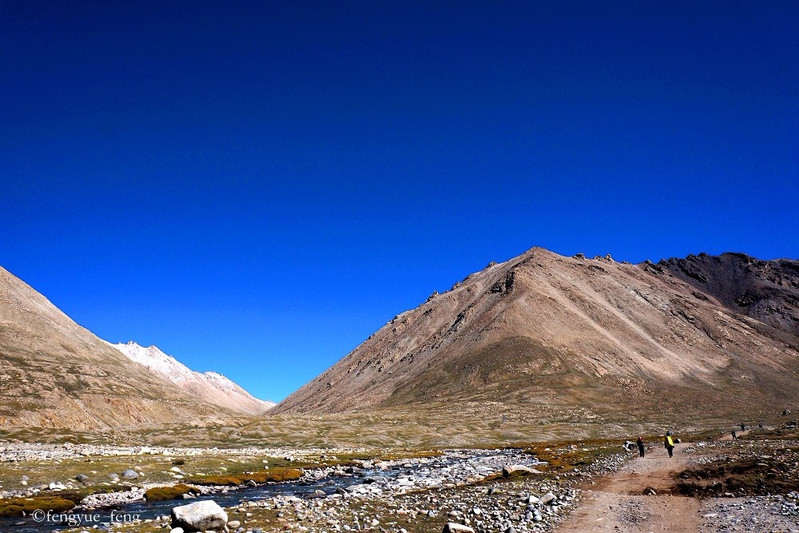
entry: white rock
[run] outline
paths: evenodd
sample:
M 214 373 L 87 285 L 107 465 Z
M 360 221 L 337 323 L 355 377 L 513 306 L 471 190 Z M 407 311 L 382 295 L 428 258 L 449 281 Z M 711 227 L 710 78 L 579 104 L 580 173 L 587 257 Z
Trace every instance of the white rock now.
M 545 505 L 553 505 L 557 497 L 551 492 L 546 493 L 541 499 L 541 503 Z
M 443 529 L 442 533 L 474 533 L 474 529 L 470 527 L 460 524 L 450 522 L 445 525 Z
M 228 514 L 217 503 L 212 500 L 204 500 L 186 505 L 176 507 L 172 509 L 172 525 L 176 527 L 182 527 L 186 530 L 191 531 L 201 531 L 216 528 L 224 528 L 228 521 Z
M 523 465 L 505 465 L 502 470 L 503 477 L 509 477 L 522 475 L 526 475 L 534 473 L 539 473 L 536 470 Z

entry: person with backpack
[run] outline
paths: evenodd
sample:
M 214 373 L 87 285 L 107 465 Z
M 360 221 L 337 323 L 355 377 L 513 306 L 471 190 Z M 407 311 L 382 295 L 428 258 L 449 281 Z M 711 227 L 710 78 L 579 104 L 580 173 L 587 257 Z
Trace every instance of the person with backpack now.
M 667 450 L 670 458 L 673 457 L 674 442 L 672 438 L 671 433 L 670 431 L 667 431 L 664 439 L 664 443 L 665 447 Z
M 641 436 L 639 436 L 637 442 L 638 449 L 639 451 L 639 456 L 644 458 L 645 454 L 645 446 Z

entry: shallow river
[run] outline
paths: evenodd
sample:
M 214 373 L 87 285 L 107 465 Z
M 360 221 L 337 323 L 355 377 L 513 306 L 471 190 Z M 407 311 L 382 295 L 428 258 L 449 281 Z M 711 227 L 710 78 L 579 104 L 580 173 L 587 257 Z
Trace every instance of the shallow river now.
M 224 508 L 236 506 L 242 502 L 262 500 L 282 495 L 291 495 L 305 498 L 309 497 L 316 491 L 324 491 L 327 495 L 343 489 L 356 494 L 390 494 L 398 491 L 438 487 L 453 483 L 464 483 L 468 478 L 481 477 L 501 471 L 503 465 L 514 464 L 533 466 L 540 464 L 533 456 L 517 450 L 464 450 L 448 451 L 439 457 L 392 462 L 387 468 L 357 470 L 351 474 L 343 475 L 322 471 L 298 481 L 266 484 L 253 487 L 241 487 L 199 496 L 195 499 L 154 502 L 141 501 L 120 507 L 58 513 L 35 512 L 24 518 L 0 519 L 0 531 L 12 531 L 17 533 L 51 532 L 77 527 L 91 529 L 94 525 L 106 530 L 112 522 L 130 522 L 134 520 L 152 519 L 170 514 L 173 507 L 205 499 L 212 499 Z

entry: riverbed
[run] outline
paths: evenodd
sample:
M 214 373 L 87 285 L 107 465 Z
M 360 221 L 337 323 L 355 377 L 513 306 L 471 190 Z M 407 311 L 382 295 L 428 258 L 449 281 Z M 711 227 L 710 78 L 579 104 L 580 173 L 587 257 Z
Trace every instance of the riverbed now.
M 501 471 L 507 465 L 519 465 L 532 468 L 541 463 L 533 455 L 517 449 L 495 449 L 491 450 L 448 450 L 438 456 L 387 461 L 363 461 L 360 467 L 331 467 L 306 471 L 302 479 L 298 481 L 232 488 L 224 487 L 205 488 L 205 493 L 190 500 L 175 500 L 156 502 L 141 500 L 118 506 L 92 507 L 80 506 L 68 513 L 47 513 L 39 510 L 26 517 L 0 521 L 0 530 L 21 533 L 50 532 L 77 527 L 110 529 L 113 524 L 162 518 L 171 514 L 172 507 L 203 499 L 212 499 L 226 509 L 246 503 L 290 496 L 307 499 L 324 498 L 334 494 L 354 498 L 371 498 L 386 497 L 414 491 L 469 484 Z M 113 500 L 111 495 L 107 501 Z

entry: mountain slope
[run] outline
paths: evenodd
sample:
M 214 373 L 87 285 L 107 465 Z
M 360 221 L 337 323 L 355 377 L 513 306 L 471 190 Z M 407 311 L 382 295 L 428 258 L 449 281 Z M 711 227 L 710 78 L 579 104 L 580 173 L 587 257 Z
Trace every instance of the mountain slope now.
M 764 261 L 739 253 L 726 253 L 719 256 L 710 256 L 706 254 L 692 255 L 685 259 L 671 259 L 659 262 L 659 266 L 703 292 L 714 297 L 730 310 L 747 315 L 775 328 L 793 335 L 799 335 L 799 261 L 785 260 Z
M 4 269 L 0 268 L 0 427 L 57 427 L 75 430 L 160 425 L 177 422 L 202 424 L 230 420 L 232 413 L 215 405 L 199 401 L 156 374 L 136 363 L 73 321 L 39 293 Z
M 561 416 L 614 417 L 667 411 L 676 415 L 699 413 L 732 416 L 744 409 L 757 413 L 799 400 L 799 340 L 790 327 L 768 326 L 725 305 L 716 295 L 693 286 L 660 265 L 619 263 L 609 259 L 565 258 L 542 249 L 536 249 L 467 277 L 446 293 L 433 296 L 422 306 L 397 316 L 338 363 L 277 405 L 273 413 L 320 413 L 382 409 L 417 409 L 434 405 L 445 407 L 455 413 L 476 412 L 494 404 L 531 409 L 542 416 L 556 412 Z M 784 298 L 788 301 L 798 293 L 786 285 Z M 723 287 L 728 281 L 714 278 L 714 282 Z M 749 403 L 739 408 L 744 392 Z
M 205 402 L 217 405 L 238 413 L 253 415 L 262 414 L 274 406 L 274 402 L 263 401 L 253 397 L 248 392 L 226 377 L 216 372 L 200 373 L 192 370 L 154 346 L 145 348 L 132 341 L 126 343 L 110 344 L 133 361 L 140 364 L 174 384 L 180 389 Z

